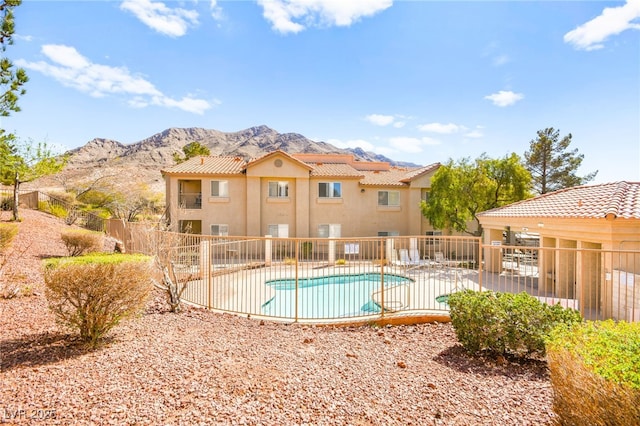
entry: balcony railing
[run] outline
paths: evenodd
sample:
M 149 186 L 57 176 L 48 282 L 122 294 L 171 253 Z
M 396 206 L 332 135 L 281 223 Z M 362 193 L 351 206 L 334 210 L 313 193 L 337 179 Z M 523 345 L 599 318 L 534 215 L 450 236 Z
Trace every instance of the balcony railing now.
M 190 209 L 202 209 L 202 192 L 186 192 L 180 194 L 179 199 L 179 204 L 181 208 Z

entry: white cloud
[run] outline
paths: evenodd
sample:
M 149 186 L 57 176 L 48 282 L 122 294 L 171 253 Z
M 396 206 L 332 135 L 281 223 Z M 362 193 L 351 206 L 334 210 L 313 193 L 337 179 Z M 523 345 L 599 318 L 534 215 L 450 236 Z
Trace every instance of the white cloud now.
M 509 56 L 505 54 L 502 54 L 493 58 L 493 65 L 497 67 L 500 66 L 507 64 L 510 60 Z
M 29 35 L 25 35 L 15 34 L 13 36 L 14 39 L 23 41 L 30 42 L 33 40 L 33 36 Z
M 564 35 L 564 42 L 572 44 L 575 48 L 585 50 L 595 50 L 603 47 L 602 43 L 610 36 L 619 34 L 624 31 L 630 29 L 640 30 L 640 23 L 636 22 L 632 22 L 640 17 L 640 0 L 627 0 L 627 3 L 622 6 L 609 8 L 605 8 L 601 15 L 581 25 Z
M 420 131 L 431 132 L 442 134 L 449 134 L 458 132 L 464 129 L 464 127 L 453 123 L 444 124 L 435 122 L 417 126 Z
M 334 0 L 258 0 L 258 4 L 263 7 L 263 17 L 271 22 L 273 30 L 283 33 L 298 33 L 311 26 L 349 26 L 363 17 L 371 16 L 378 12 L 386 9 L 392 5 L 393 0 L 352 0 L 348 1 Z
M 463 135 L 467 138 L 476 139 L 481 138 L 484 136 L 481 130 L 480 129 L 476 129 Z
M 394 137 L 389 139 L 389 143 L 391 146 L 399 151 L 410 153 L 417 153 L 422 152 L 424 146 L 439 145 L 441 142 L 435 139 L 430 138 L 426 137 L 419 138 L 409 137 Z
M 386 126 L 393 123 L 395 119 L 394 116 L 388 115 L 374 114 L 370 114 L 365 117 L 365 120 L 373 124 L 380 126 Z
M 406 122 L 402 121 L 397 121 L 393 123 L 393 127 L 396 128 L 401 128 L 405 126 L 406 124 Z
M 494 105 L 501 107 L 509 106 L 514 104 L 518 101 L 524 98 L 524 95 L 520 93 L 516 93 L 511 91 L 500 91 L 498 92 L 484 97 L 484 98 L 492 101 Z
M 219 21 L 223 19 L 223 12 L 221 7 L 217 5 L 217 0 L 210 0 L 210 5 L 211 15 L 214 20 Z
M 170 8 L 161 2 L 154 2 L 150 0 L 125 0 L 120 4 L 120 9 L 130 12 L 145 24 L 154 30 L 162 34 L 173 37 L 177 37 L 185 35 L 189 27 L 194 26 L 198 24 L 198 12 L 194 10 L 189 10 L 178 8 Z M 216 8 L 215 3 L 212 8 Z
M 120 95 L 133 96 L 128 102 L 133 107 L 142 107 L 153 105 L 179 109 L 198 114 L 202 114 L 211 107 L 211 102 L 189 96 L 177 100 L 170 98 L 157 89 L 153 84 L 142 77 L 134 75 L 125 67 L 114 67 L 93 63 L 78 52 L 75 48 L 63 45 L 43 45 L 42 52 L 51 62 L 40 61 L 36 62 L 28 62 L 21 59 L 15 61 L 18 66 L 37 71 L 53 78 L 65 86 L 70 87 L 94 97 L 104 97 L 110 95 Z

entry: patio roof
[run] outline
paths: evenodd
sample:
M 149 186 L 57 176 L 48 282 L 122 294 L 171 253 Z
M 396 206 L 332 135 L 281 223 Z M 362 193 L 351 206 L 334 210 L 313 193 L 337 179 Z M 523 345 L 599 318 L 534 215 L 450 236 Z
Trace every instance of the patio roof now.
M 522 217 L 587 218 L 611 218 L 640 219 L 640 182 L 633 182 L 622 181 L 595 185 L 587 185 L 568 188 L 549 193 L 501 207 L 479 213 L 478 217 Z

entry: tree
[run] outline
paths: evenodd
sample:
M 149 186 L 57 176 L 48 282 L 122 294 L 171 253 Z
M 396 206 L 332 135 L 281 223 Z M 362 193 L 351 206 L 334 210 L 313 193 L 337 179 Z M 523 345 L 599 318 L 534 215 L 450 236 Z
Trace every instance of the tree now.
M 145 214 L 155 215 L 157 212 L 163 200 L 162 194 L 153 192 L 145 183 L 139 183 L 136 185 L 131 185 L 126 192 L 118 191 L 114 191 L 110 194 L 111 198 L 104 206 L 114 218 L 123 219 L 127 222 L 133 222 L 138 220 L 138 215 Z
M 12 185 L 14 189 L 13 194 L 13 221 L 19 221 L 18 201 L 19 188 L 22 183 L 29 182 L 41 177 L 59 172 L 64 166 L 67 160 L 67 156 L 54 156 L 45 143 L 15 143 L 15 136 L 8 134 L 0 133 L 0 146 L 4 145 L 3 149 L 8 153 L 0 162 L 0 182 L 7 185 Z
M 20 109 L 17 103 L 19 96 L 24 95 L 26 92 L 23 86 L 28 80 L 25 70 L 21 68 L 15 69 L 11 61 L 3 56 L 0 60 L 0 85 L 4 89 L 4 93 L 0 97 L 0 116 L 4 117 L 9 116 L 11 112 L 19 112 Z M 6 51 L 7 46 L 12 45 L 15 28 L 13 8 L 20 5 L 23 0 L 5 0 L 0 2 L 0 14 L 2 17 L 2 21 L 0 29 L 0 44 L 2 52 Z
M 198 156 L 206 156 L 210 155 L 210 149 L 203 145 L 198 142 L 191 142 L 182 148 L 184 154 L 184 158 L 178 153 L 173 153 L 173 158 L 176 163 L 179 164 L 191 158 Z
M 533 188 L 538 194 L 543 194 L 561 189 L 584 184 L 594 179 L 598 171 L 593 172 L 581 177 L 576 175 L 577 170 L 581 165 L 584 155 L 578 153 L 578 149 L 568 150 L 573 135 L 569 134 L 560 139 L 560 132 L 552 127 L 537 131 L 537 139 L 530 141 L 530 150 L 525 153 L 526 167 L 532 175 L 533 181 Z
M 482 230 L 477 214 L 483 211 L 509 204 L 530 197 L 529 189 L 531 182 L 531 176 L 522 164 L 520 157 L 513 153 L 501 159 L 492 159 L 483 154 L 473 162 L 468 158 L 464 158 L 455 163 L 451 160 L 446 164 L 441 166 L 432 178 L 429 199 L 421 202 L 422 213 L 435 229 L 447 229 L 478 236 L 482 235 Z

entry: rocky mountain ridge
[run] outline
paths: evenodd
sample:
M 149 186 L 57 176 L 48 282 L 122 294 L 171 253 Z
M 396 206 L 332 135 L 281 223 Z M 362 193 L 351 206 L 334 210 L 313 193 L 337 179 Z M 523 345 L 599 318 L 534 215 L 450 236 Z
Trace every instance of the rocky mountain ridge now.
M 385 161 L 394 165 L 407 166 L 415 166 L 414 164 L 397 162 L 383 156 L 360 149 L 341 149 L 325 142 L 316 142 L 296 133 L 280 133 L 266 126 L 262 125 L 235 132 L 223 132 L 218 130 L 199 128 L 170 128 L 133 144 L 126 145 L 115 140 L 100 138 L 93 139 L 83 146 L 68 152 L 69 160 L 65 170 L 53 179 L 39 182 L 40 186 L 55 186 L 55 182 L 91 181 L 103 177 L 108 177 L 115 185 L 137 183 L 144 184 L 157 191 L 163 191 L 165 186 L 159 170 L 174 165 L 173 153 L 182 153 L 182 149 L 187 143 L 198 142 L 210 149 L 211 155 L 237 155 L 246 159 L 255 158 L 275 150 L 280 150 L 290 153 L 334 153 L 351 154 L 360 160 L 371 161 Z

